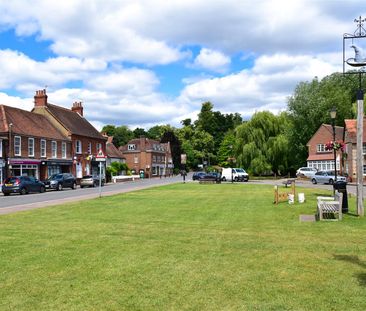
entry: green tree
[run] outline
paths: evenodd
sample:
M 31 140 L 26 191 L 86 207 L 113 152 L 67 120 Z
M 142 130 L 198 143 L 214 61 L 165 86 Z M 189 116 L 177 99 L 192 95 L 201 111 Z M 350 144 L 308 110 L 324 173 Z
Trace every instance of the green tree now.
M 287 172 L 288 166 L 288 155 L 289 149 L 288 140 L 286 134 L 289 122 L 287 114 L 284 113 L 277 116 L 268 111 L 260 112 L 254 114 L 251 120 L 237 127 L 236 132 L 236 151 L 238 164 L 247 168 L 249 172 L 260 175 L 270 173 L 278 174 Z
M 351 75 L 344 76 L 339 73 L 335 73 L 324 78 L 320 81 L 316 77 L 310 82 L 300 82 L 295 89 L 294 93 L 288 100 L 288 110 L 292 128 L 288 135 L 291 151 L 294 157 L 293 162 L 294 169 L 305 164 L 308 152 L 306 144 L 323 123 L 328 124 L 331 122 L 329 114 L 330 109 L 335 106 L 337 110 L 337 114 L 336 125 L 344 126 L 344 119 L 355 118 L 355 113 L 354 104 L 356 100 L 356 96 L 359 85 L 357 80 L 357 76 Z

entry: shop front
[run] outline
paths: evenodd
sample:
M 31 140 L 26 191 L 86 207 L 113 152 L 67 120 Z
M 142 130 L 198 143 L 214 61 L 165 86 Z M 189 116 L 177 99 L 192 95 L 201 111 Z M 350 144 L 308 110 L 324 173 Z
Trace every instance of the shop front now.
M 45 180 L 46 179 L 50 176 L 54 174 L 63 173 L 71 173 L 72 171 L 72 160 L 61 160 L 54 159 L 50 160 L 44 161 L 41 162 L 40 173 L 41 180 Z
M 41 162 L 40 160 L 18 159 L 9 159 L 9 167 L 10 175 L 13 176 L 31 176 L 36 178 L 37 179 L 41 178 L 40 177 L 40 166 Z

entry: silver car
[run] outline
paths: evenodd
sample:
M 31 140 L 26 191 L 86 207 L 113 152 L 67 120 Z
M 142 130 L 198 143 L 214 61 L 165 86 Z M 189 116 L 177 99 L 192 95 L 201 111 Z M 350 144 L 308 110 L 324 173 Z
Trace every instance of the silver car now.
M 328 184 L 333 184 L 335 180 L 335 176 L 334 171 L 318 171 L 311 177 L 312 179 L 311 180 L 313 184 L 321 183 Z M 337 174 L 337 181 L 347 182 L 346 177 L 342 176 L 341 176 Z

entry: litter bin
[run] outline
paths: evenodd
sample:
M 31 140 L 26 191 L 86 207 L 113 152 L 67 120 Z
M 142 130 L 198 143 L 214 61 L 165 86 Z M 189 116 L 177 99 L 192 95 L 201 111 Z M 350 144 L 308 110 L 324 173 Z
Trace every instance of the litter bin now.
M 343 193 L 342 206 L 342 213 L 348 213 L 348 202 L 347 187 L 346 189 L 347 182 L 341 181 L 336 181 L 333 185 L 334 190 L 338 190 L 341 193 Z
M 140 172 L 140 179 L 144 179 L 144 172 L 142 169 Z

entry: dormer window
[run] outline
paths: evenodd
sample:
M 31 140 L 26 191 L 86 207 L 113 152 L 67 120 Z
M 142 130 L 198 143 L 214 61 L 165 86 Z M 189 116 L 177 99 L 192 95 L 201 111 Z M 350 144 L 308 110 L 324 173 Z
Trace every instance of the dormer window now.
M 136 150 L 136 145 L 134 144 L 128 144 L 128 150 Z

